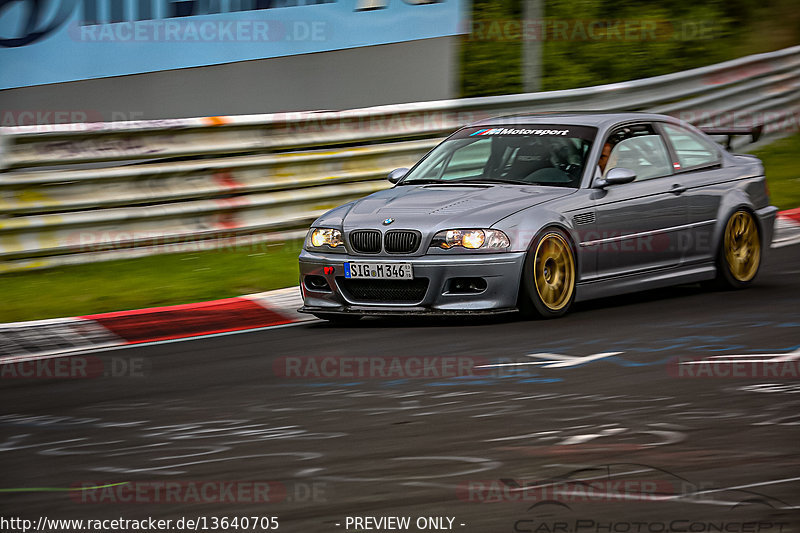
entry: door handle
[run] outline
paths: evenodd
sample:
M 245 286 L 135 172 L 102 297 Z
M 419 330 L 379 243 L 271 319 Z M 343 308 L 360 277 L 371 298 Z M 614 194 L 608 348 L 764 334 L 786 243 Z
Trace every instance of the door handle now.
M 670 192 L 676 195 L 680 195 L 688 190 L 687 187 L 679 185 L 680 184 L 674 184 L 670 190 L 669 192 Z

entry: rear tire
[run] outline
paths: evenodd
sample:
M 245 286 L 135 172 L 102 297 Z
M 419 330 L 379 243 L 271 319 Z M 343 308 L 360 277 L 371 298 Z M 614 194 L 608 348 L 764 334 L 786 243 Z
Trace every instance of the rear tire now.
M 574 253 L 567 235 L 559 229 L 548 229 L 539 236 L 528 252 L 523 269 L 520 300 L 520 309 L 523 315 L 544 318 L 554 318 L 562 316 L 568 312 L 575 298 L 576 271 Z
M 716 257 L 717 275 L 712 284 L 717 288 L 726 289 L 741 289 L 750 285 L 757 275 L 761 261 L 761 237 L 756 219 L 750 211 L 740 209 L 730 216 L 723 231 Z

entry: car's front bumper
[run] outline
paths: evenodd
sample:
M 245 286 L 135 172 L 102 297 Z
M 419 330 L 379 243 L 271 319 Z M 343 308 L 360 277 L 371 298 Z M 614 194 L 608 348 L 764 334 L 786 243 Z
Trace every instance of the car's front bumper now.
M 305 250 L 300 255 L 300 284 L 305 304 L 299 311 L 310 313 L 380 315 L 409 314 L 434 314 L 438 315 L 499 313 L 516 310 L 519 283 L 525 258 L 525 252 L 513 252 L 493 254 L 461 254 L 414 257 L 358 257 L 342 254 L 309 252 Z M 346 288 L 348 283 L 344 276 L 344 262 L 366 261 L 386 263 L 412 263 L 415 281 L 427 280 L 427 286 L 419 291 L 419 298 L 401 301 L 389 299 L 362 299 Z M 480 278 L 485 281 L 486 289 L 475 293 L 456 292 L 452 290 L 454 278 Z M 327 282 L 327 288 L 323 289 L 309 285 L 307 276 L 320 276 Z M 324 267 L 329 267 L 326 275 Z M 381 280 L 372 280 L 379 284 Z

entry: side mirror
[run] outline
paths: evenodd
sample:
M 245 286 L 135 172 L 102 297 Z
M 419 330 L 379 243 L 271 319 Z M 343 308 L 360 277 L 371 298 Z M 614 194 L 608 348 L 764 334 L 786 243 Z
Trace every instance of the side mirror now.
M 611 185 L 618 185 L 633 182 L 636 178 L 636 172 L 630 169 L 622 167 L 617 167 L 608 171 L 604 179 L 598 180 L 595 184 L 595 188 L 604 188 Z
M 408 168 L 398 168 L 393 170 L 388 174 L 387 178 L 391 183 L 395 184 L 407 174 L 409 170 Z

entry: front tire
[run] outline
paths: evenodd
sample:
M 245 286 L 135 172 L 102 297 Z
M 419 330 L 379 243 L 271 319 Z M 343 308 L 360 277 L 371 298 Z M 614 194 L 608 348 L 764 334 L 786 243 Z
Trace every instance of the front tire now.
M 717 274 L 715 285 L 720 288 L 739 289 L 749 286 L 757 275 L 761 261 L 761 238 L 757 222 L 752 213 L 741 208 L 730 216 L 724 228 L 716 258 Z
M 574 253 L 568 238 L 561 230 L 549 229 L 538 238 L 529 251 L 524 264 L 522 285 L 524 289 L 522 296 L 521 309 L 524 315 L 534 315 L 544 318 L 557 318 L 567 313 L 575 298 L 576 271 Z

